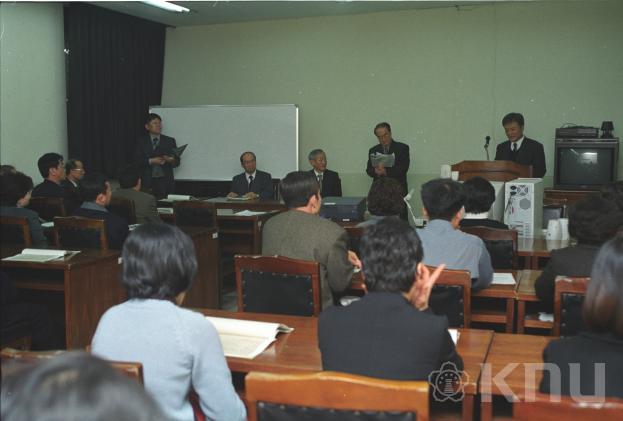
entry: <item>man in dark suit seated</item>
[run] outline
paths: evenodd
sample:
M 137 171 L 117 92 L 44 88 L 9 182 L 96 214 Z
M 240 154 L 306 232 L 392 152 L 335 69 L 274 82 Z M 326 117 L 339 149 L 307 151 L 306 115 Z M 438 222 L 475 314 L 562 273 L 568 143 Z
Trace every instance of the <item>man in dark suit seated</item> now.
M 532 165 L 532 176 L 536 178 L 542 178 L 546 172 L 546 166 L 543 145 L 537 141 L 524 136 L 524 118 L 522 114 L 518 113 L 509 113 L 503 118 L 502 123 L 506 133 L 508 140 L 498 145 L 496 151 L 495 160 L 504 160 L 513 161 L 522 165 Z
M 112 191 L 109 183 L 104 175 L 95 173 L 84 177 L 81 184 L 82 193 L 84 201 L 81 207 L 76 209 L 72 215 L 94 219 L 103 219 L 105 223 L 109 246 L 111 249 L 121 249 L 126 238 L 129 232 L 127 221 L 119 216 L 109 212 L 106 207 L 110 202 Z
M 73 203 L 77 206 L 82 203 L 80 188 L 80 182 L 85 174 L 83 163 L 79 160 L 71 159 L 65 163 L 65 168 L 66 178 L 61 183 L 61 184 L 71 198 Z M 67 213 L 71 213 L 74 209 L 66 209 Z
M 495 201 L 495 190 L 492 184 L 486 179 L 477 176 L 466 180 L 463 184 L 463 189 L 466 196 L 465 207 L 465 214 L 460 223 L 460 228 L 479 226 L 498 229 L 503 229 L 507 230 L 508 226 L 496 220 L 490 219 L 488 216 L 491 207 Z
M 231 198 L 240 197 L 251 199 L 274 199 L 273 188 L 271 174 L 256 169 L 256 157 L 253 152 L 247 151 L 240 156 L 240 161 L 245 172 L 235 176 L 232 180 L 231 192 L 226 196 Z
M 38 163 L 38 168 L 42 177 L 44 178 L 43 182 L 34 187 L 32 193 L 32 197 L 46 197 L 63 198 L 66 213 L 70 213 L 73 209 L 79 205 L 79 201 L 76 201 L 61 184 L 66 177 L 64 162 L 62 155 L 55 153 L 46 153 L 39 158 Z
M 324 370 L 340 371 L 359 375 L 398 380 L 427 380 L 429 375 L 447 362 L 454 363 L 453 370 L 462 370 L 462 361 L 448 332 L 448 322 L 445 316 L 437 316 L 428 310 L 428 302 L 432 286 L 445 266 L 441 265 L 431 274 L 421 262 L 423 253 L 422 245 L 415 231 L 405 222 L 397 218 L 384 218 L 366 229 L 360 245 L 361 258 L 367 294 L 347 307 L 332 307 L 322 312 L 318 324 L 318 338 Z
M 310 164 L 313 168 L 310 172 L 317 178 L 321 188 L 320 192 L 323 197 L 342 197 L 341 181 L 337 172 L 327 169 L 327 160 L 325 152 L 321 149 L 314 149 L 309 153 L 308 158 Z

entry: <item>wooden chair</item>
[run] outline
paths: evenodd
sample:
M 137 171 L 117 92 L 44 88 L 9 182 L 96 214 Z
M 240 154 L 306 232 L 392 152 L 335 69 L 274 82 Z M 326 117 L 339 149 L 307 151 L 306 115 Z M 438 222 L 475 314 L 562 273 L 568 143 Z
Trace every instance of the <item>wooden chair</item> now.
M 293 259 L 281 256 L 245 256 L 235 255 L 234 260 L 234 265 L 238 298 L 238 311 L 294 315 L 309 316 L 317 316 L 321 309 L 320 271 L 318 262 Z
M 32 247 L 32 239 L 27 217 L 7 216 L 0 216 L 0 235 L 3 244 L 11 244 L 20 245 L 26 247 Z
M 429 306 L 434 313 L 440 315 L 444 315 L 448 318 L 449 326 L 454 328 L 459 327 L 469 328 L 471 321 L 471 276 L 469 271 L 463 270 L 456 270 L 444 269 L 436 282 L 431 293 L 429 301 Z M 436 269 L 433 267 L 428 267 L 431 272 Z
M 248 415 L 250 421 L 263 420 L 352 420 L 360 419 L 360 413 L 365 411 L 368 420 L 375 419 L 415 419 L 423 421 L 429 420 L 428 383 L 424 381 L 401 381 L 377 379 L 349 374 L 326 371 L 325 372 L 298 374 L 283 374 L 252 372 L 247 375 L 245 381 Z
M 553 396 L 536 393 L 535 400 L 523 401 L 521 400 L 514 403 L 513 408 L 513 419 L 520 421 L 532 421 L 536 420 L 543 421 L 579 420 L 620 421 L 623 417 L 623 399 L 611 398 L 606 398 L 604 402 L 577 402 L 570 397 L 562 396 L 558 400 L 558 396 Z
M 206 227 L 210 228 L 217 227 L 217 212 L 214 204 L 203 201 L 178 201 L 173 204 L 176 225 L 182 226 Z
M 112 197 L 108 206 L 107 207 L 108 211 L 121 217 L 126 220 L 129 225 L 136 224 L 136 219 L 135 204 L 133 200 L 125 198 L 119 197 Z
M 72 248 L 92 248 L 108 250 L 108 240 L 106 230 L 105 221 L 101 220 L 74 216 L 75 217 L 58 217 L 54 218 L 54 242 L 57 247 Z
M 461 228 L 462 231 L 477 236 L 482 239 L 491 257 L 492 265 L 494 269 L 498 270 L 513 269 L 517 269 L 518 265 L 518 232 L 515 230 L 507 230 L 484 227 L 467 227 Z
M 573 336 L 583 329 L 584 325 L 582 314 L 582 307 L 588 284 L 591 278 L 583 277 L 557 277 L 555 284 L 554 307 L 554 324 L 552 332 L 554 336 Z
M 56 217 L 63 217 L 67 216 L 66 209 L 63 198 L 51 197 L 34 197 L 30 199 L 28 208 L 37 212 L 40 218 L 47 221 L 52 221 Z

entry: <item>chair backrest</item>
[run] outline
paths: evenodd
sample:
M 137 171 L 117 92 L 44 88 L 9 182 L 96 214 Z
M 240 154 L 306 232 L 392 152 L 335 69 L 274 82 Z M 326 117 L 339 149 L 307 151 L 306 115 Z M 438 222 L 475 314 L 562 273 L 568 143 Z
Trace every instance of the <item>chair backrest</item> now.
M 494 269 L 517 269 L 518 232 L 515 230 L 508 230 L 477 226 L 475 227 L 462 227 L 461 231 L 477 236 L 482 239 L 491 257 L 492 265 Z
M 56 217 L 64 217 L 67 215 L 63 198 L 53 197 L 34 197 L 30 199 L 28 207 L 38 213 L 39 217 L 47 221 L 52 221 Z
M 127 377 L 135 380 L 142 385 L 144 384 L 143 368 L 142 363 L 138 362 L 128 362 L 112 361 L 108 360 L 107 362 L 116 370 Z
M 234 264 L 238 297 L 238 311 L 294 315 L 309 316 L 317 316 L 320 312 L 321 305 L 320 276 L 319 262 L 294 259 L 281 256 L 244 256 L 236 255 L 234 259 Z
M 91 248 L 108 250 L 108 240 L 106 230 L 105 221 L 103 220 L 72 216 L 73 217 L 58 217 L 54 218 L 54 239 L 57 247 L 80 248 Z
M 136 223 L 136 219 L 135 204 L 133 200 L 125 198 L 113 196 L 110 201 L 109 205 L 107 207 L 108 211 L 121 217 L 131 225 Z
M 405 381 L 387 380 L 334 372 L 326 372 L 298 374 L 284 374 L 252 372 L 245 377 L 245 385 L 249 421 L 264 420 L 279 420 L 283 421 L 304 419 L 309 420 L 360 420 L 363 411 L 367 420 L 429 420 L 428 383 L 424 381 Z
M 444 315 L 448 318 L 449 326 L 454 328 L 461 327 L 469 328 L 471 321 L 471 276 L 469 271 L 463 270 L 456 270 L 444 269 L 434 286 L 429 299 L 429 306 L 434 313 L 440 315 Z M 432 271 L 436 268 L 428 267 Z
M 555 282 L 554 309 L 554 320 L 553 335 L 558 336 L 574 336 L 585 327 L 582 314 L 582 307 L 588 284 L 591 278 L 583 277 L 558 277 Z
M 214 204 L 203 201 L 176 201 L 173 205 L 176 225 L 181 226 L 204 227 L 210 228 L 217 227 L 217 212 Z
M 532 421 L 537 420 L 541 421 L 582 420 L 617 421 L 623 419 L 623 399 L 611 398 L 607 398 L 602 402 L 581 401 L 577 402 L 570 397 L 566 396 L 554 396 L 537 393 L 534 400 L 518 400 L 513 405 L 513 419 L 521 421 Z
M 3 244 L 10 244 L 21 245 L 25 247 L 30 247 L 32 244 L 32 240 L 27 217 L 7 216 L 0 216 L 0 236 Z

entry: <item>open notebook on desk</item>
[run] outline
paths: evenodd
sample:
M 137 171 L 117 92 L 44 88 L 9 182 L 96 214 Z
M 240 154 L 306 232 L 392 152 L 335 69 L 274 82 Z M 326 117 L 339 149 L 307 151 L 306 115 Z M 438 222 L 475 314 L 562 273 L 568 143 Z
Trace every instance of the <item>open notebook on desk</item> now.
M 1 259 L 4 261 L 12 261 L 35 262 L 44 262 L 71 257 L 76 254 L 80 253 L 80 251 L 61 250 L 41 249 L 36 249 L 26 248 L 19 254 Z

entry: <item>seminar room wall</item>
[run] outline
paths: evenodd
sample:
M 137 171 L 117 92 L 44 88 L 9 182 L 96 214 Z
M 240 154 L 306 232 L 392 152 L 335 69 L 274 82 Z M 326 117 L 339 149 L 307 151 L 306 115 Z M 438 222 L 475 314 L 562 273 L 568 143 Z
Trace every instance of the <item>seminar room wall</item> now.
M 37 159 L 44 152 L 59 152 L 67 159 L 67 139 L 64 42 L 63 15 L 63 3 L 10 3 L 2 2 L 0 6 L 0 163 L 11 164 L 31 177 L 36 185 L 42 180 L 36 165 Z
M 345 195 L 366 195 L 371 180 L 364 172 L 368 148 L 377 143 L 371 130 L 376 122 L 385 121 L 392 123 L 394 138 L 411 144 L 410 186 L 418 189 L 422 182 L 439 175 L 440 164 L 485 159 L 484 136 L 491 135 L 493 139 L 490 149 L 492 160 L 497 143 L 506 139 L 500 122 L 505 112 L 518 111 L 526 116 L 526 135 L 544 142 L 548 171 L 544 185 L 552 185 L 554 129 L 565 123 L 600 125 L 602 120 L 614 120 L 616 134 L 623 135 L 623 2 L 610 1 L 516 3 L 367 14 L 171 28 L 167 31 L 163 93 L 163 105 L 297 103 L 300 107 L 300 168 L 308 168 L 306 153 L 317 146 L 327 151 L 329 167 L 340 172 Z M 623 159 L 619 160 L 619 175 L 623 178 Z M 412 204 L 419 206 L 419 196 Z

